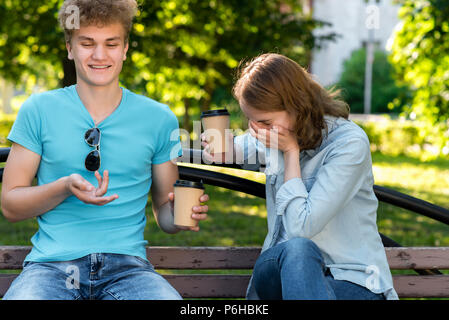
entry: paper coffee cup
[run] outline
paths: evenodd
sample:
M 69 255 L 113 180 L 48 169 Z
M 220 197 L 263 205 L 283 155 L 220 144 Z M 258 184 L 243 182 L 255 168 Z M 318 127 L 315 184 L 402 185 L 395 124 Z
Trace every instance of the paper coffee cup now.
M 202 182 L 198 182 L 183 180 L 177 180 L 174 186 L 174 225 L 181 226 L 194 227 L 198 225 L 198 220 L 192 219 L 193 210 L 192 208 L 201 204 L 200 199 L 199 201 L 200 196 L 204 194 L 204 187 Z
M 226 142 L 226 129 L 229 129 L 230 125 L 230 115 L 227 109 L 221 109 L 217 110 L 213 110 L 202 112 L 201 117 L 202 123 L 207 140 L 210 148 L 209 153 L 223 153 L 229 151 L 229 143 Z

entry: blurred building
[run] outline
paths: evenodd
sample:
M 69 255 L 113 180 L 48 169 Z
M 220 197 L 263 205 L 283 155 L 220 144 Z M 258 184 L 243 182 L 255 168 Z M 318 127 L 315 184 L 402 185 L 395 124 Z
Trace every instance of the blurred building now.
M 326 42 L 321 49 L 316 49 L 312 52 L 312 56 L 310 69 L 320 83 L 325 86 L 333 84 L 338 81 L 343 68 L 343 62 L 350 57 L 352 51 L 365 46 L 368 40 L 368 30 L 367 25 L 374 26 L 374 34 L 373 39 L 377 48 L 386 50 L 389 41 L 391 41 L 394 29 L 399 22 L 398 15 L 399 6 L 393 4 L 391 0 L 368 1 L 364 0 L 306 0 L 305 3 L 306 10 L 311 10 L 314 18 L 331 23 L 331 27 L 325 27 L 315 31 L 315 34 L 326 33 L 332 31 L 339 34 L 335 42 Z

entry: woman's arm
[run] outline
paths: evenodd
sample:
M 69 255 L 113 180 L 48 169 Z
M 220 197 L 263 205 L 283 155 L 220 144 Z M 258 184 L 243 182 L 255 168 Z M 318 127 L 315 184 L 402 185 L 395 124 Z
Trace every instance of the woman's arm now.
M 369 143 L 360 137 L 355 137 L 344 140 L 330 151 L 324 163 L 319 169 L 310 192 L 307 191 L 302 179 L 294 178 L 285 182 L 276 194 L 276 213 L 283 216 L 283 222 L 288 236 L 310 238 L 322 231 L 326 224 L 349 203 L 360 189 L 366 177 L 371 165 Z
M 292 150 L 294 151 L 284 152 L 284 182 L 286 182 L 291 179 L 296 178 L 301 178 L 300 159 L 299 154 L 299 150 Z

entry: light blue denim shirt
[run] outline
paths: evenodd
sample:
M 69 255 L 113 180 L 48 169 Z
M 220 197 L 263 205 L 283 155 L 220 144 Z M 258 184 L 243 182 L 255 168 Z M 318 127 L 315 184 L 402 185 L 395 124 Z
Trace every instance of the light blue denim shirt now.
M 303 237 L 314 241 L 321 250 L 325 263 L 336 280 L 346 280 L 365 287 L 375 293 L 383 293 L 386 299 L 398 299 L 393 283 L 385 252 L 376 223 L 378 202 L 373 189 L 374 182 L 369 141 L 364 131 L 350 120 L 325 116 L 329 131 L 323 130 L 323 140 L 320 146 L 312 150 L 304 150 L 300 152 L 301 178 L 293 178 L 284 183 L 284 159 L 281 151 L 267 148 L 248 133 L 234 137 L 237 162 L 243 163 L 242 168 L 256 170 L 265 163 L 266 185 L 266 201 L 268 225 L 268 232 L 261 251 L 263 251 L 283 241 L 296 237 Z M 259 299 L 250 281 L 247 293 L 247 299 Z

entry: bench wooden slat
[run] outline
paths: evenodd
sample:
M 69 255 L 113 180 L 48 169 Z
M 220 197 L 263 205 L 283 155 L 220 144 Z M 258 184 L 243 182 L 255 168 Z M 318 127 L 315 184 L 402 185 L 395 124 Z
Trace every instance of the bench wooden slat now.
M 390 269 L 400 270 L 415 269 L 449 269 L 449 247 L 404 247 L 402 248 L 386 248 L 387 259 L 389 263 Z
M 180 294 L 184 298 L 241 298 L 245 297 L 248 284 L 250 279 L 250 275 L 163 275 Z
M 163 275 L 184 298 L 241 298 L 245 296 L 246 290 L 250 277 L 249 275 L 211 275 Z M 395 290 L 401 298 L 416 298 L 420 297 L 435 298 L 449 297 L 449 275 L 426 276 L 404 275 L 394 275 L 393 278 Z M 0 274 L 0 298 L 4 295 L 11 283 L 17 276 L 17 274 Z
M 417 298 L 421 297 L 432 298 L 440 298 L 449 297 L 449 275 L 416 276 L 412 275 L 394 275 L 393 277 L 394 287 L 398 294 L 400 298 Z
M 3 297 L 6 292 L 10 286 L 10 285 L 14 279 L 19 275 L 17 274 L 0 274 L 0 297 Z
M 22 269 L 22 264 L 26 256 L 30 251 L 32 247 L 26 246 L 0 246 L 0 270 L 11 269 Z
M 260 247 L 147 247 L 147 257 L 156 269 L 252 269 L 260 253 Z
M 147 247 L 147 255 L 152 264 L 158 269 L 252 269 L 253 266 L 260 252 L 260 248 L 256 247 Z M 391 269 L 399 270 L 412 269 L 449 269 L 449 247 L 402 247 L 400 248 L 386 248 L 386 254 Z M 23 261 L 31 248 L 26 246 L 0 246 L 0 269 L 21 269 Z
M 260 252 L 260 247 L 147 247 L 147 256 L 155 268 L 160 269 L 252 269 Z M 32 248 L 28 246 L 0 246 L 0 269 L 21 269 L 23 261 Z

